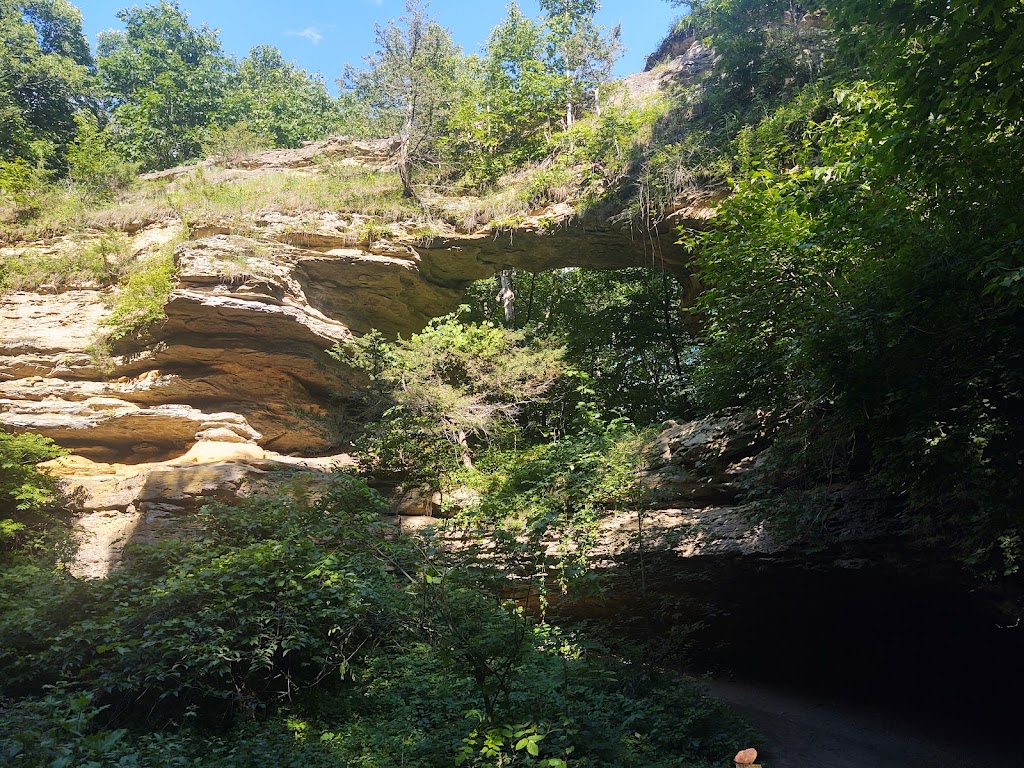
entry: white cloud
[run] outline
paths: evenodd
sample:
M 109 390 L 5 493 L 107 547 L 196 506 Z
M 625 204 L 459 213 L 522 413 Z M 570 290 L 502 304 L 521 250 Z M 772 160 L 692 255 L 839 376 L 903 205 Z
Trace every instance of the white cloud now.
M 324 36 L 319 30 L 314 27 L 308 27 L 298 31 L 289 31 L 286 33 L 290 36 L 300 37 L 306 39 L 313 45 L 317 45 L 322 41 Z

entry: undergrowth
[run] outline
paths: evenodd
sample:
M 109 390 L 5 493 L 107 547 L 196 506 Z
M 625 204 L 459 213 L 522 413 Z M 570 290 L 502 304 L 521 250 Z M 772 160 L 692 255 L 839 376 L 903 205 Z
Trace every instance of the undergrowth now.
M 206 507 L 194 538 L 138 547 L 106 580 L 78 581 L 57 573 L 0 571 L 0 596 L 17 592 L 18 601 L 0 600 L 0 697 L 0 757 L 11 766 L 333 766 L 576 766 L 639 768 L 712 766 L 734 753 L 748 735 L 740 725 L 697 687 L 671 675 L 646 675 L 581 636 L 531 617 L 509 596 L 509 577 L 480 548 L 448 549 L 430 538 L 401 536 L 382 521 L 383 501 L 358 479 L 340 474 L 323 495 L 254 498 L 236 507 Z M 506 563 L 531 556 L 529 551 L 510 540 L 498 543 Z
M 50 252 L 40 249 L 12 249 L 0 257 L 0 293 L 42 290 L 61 291 L 73 288 L 99 288 L 116 284 L 126 273 L 132 260 L 128 239 L 123 234 L 111 231 L 91 240 L 60 245 Z

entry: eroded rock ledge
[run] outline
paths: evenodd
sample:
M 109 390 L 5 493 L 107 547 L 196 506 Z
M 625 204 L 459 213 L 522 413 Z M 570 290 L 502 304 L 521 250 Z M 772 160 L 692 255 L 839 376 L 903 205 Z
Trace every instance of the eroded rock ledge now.
M 81 545 L 72 570 L 77 576 L 103 577 L 120 559 L 123 548 L 130 543 L 152 543 L 166 536 L 181 536 L 189 527 L 189 516 L 204 504 L 213 501 L 234 501 L 241 497 L 279 491 L 290 484 L 310 489 L 327 482 L 332 470 L 354 466 L 354 460 L 346 454 L 316 458 L 297 458 L 266 451 L 253 443 L 219 440 L 220 434 L 208 434 L 183 455 L 169 461 L 126 464 L 99 462 L 75 455 L 47 462 L 44 466 L 51 474 L 62 479 L 82 514 L 78 524 Z
M 458 306 L 467 285 L 507 268 L 538 271 L 574 266 L 609 269 L 657 263 L 686 274 L 683 258 L 671 235 L 641 237 L 622 227 L 586 228 L 573 222 L 571 208 L 563 205 L 527 218 L 513 231 L 443 236 L 424 243 L 395 224 L 391 237 L 370 245 L 354 243 L 350 222 L 336 214 L 268 215 L 248 235 L 232 234 L 229 226 L 209 226 L 176 249 L 177 284 L 165 306 L 166 319 L 154 327 L 145 342 L 104 360 L 97 353 L 112 290 L 79 289 L 46 294 L 16 293 L 0 297 L 0 423 L 9 429 L 39 432 L 94 459 L 124 462 L 164 459 L 184 453 L 204 429 L 231 414 L 243 438 L 280 453 L 316 454 L 330 451 L 336 443 L 325 406 L 331 398 L 349 392 L 358 379 L 324 352 L 333 345 L 374 328 L 391 335 L 411 333 Z M 151 234 L 145 229 L 134 237 L 144 242 Z
M 409 334 L 458 307 L 469 284 L 507 269 L 536 272 L 567 267 L 603 269 L 659 266 L 689 280 L 685 254 L 675 242 L 674 223 L 687 219 L 697 226 L 712 214 L 716 201 L 711 197 L 681 206 L 661 231 L 641 233 L 616 223 L 582 223 L 565 202 L 528 213 L 511 230 L 486 227 L 468 235 L 436 220 L 425 237 L 421 221 L 394 221 L 367 236 L 366 216 L 333 211 L 260 211 L 242 219 L 191 221 L 188 237 L 175 248 L 176 283 L 164 307 L 166 317 L 151 328 L 145 338 L 106 353 L 103 343 L 116 289 L 82 284 L 0 296 L 0 427 L 46 435 L 75 453 L 51 466 L 77 494 L 86 513 L 82 527 L 99 543 L 85 547 L 83 573 L 98 573 L 116 558 L 118 539 L 145 538 L 204 498 L 232 497 L 258 491 L 260 480 L 281 470 L 322 475 L 319 460 L 291 458 L 336 454 L 340 446 L 329 403 L 361 382 L 358 374 L 335 361 L 326 350 L 374 327 L 389 335 Z M 371 170 L 389 167 L 394 147 L 386 142 L 352 142 L 340 139 L 295 150 L 265 153 L 221 172 L 227 182 L 270 172 L 315 173 L 322 158 Z M 167 220 L 132 227 L 130 251 L 141 262 L 182 234 L 182 222 Z M 50 256 L 65 248 L 82 249 L 101 234 L 87 234 L 6 248 L 3 256 L 34 250 Z M 173 180 L 190 169 L 173 169 L 156 175 Z

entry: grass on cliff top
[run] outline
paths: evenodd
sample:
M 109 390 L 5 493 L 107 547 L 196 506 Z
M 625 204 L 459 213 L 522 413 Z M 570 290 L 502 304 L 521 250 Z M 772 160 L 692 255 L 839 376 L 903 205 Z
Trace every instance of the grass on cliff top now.
M 157 221 L 172 218 L 176 215 L 167 198 L 167 180 L 138 180 L 131 189 L 123 192 L 114 200 L 95 199 L 74 185 L 62 183 L 43 187 L 35 191 L 31 206 L 17 210 L 0 208 L 0 243 L 13 243 L 33 241 L 86 231 L 107 230 L 133 232 Z
M 276 212 L 298 214 L 320 211 L 357 214 L 385 223 L 416 218 L 423 213 L 418 201 L 402 197 L 398 173 L 372 170 L 335 163 L 324 163 L 318 172 L 284 171 L 242 173 L 204 170 L 202 166 L 174 179 L 139 180 L 115 201 L 98 200 L 67 184 L 50 185 L 35 191 L 31 205 L 17 210 L 0 210 L 0 243 L 28 242 L 86 231 L 103 230 L 135 231 L 160 220 L 179 218 L 188 226 L 211 224 L 255 228 L 261 214 Z
M 0 254 L 0 294 L 18 291 L 38 291 L 44 289 L 59 291 L 79 287 L 104 287 L 116 284 L 128 270 L 133 259 L 128 238 L 120 232 L 110 231 L 97 238 L 84 243 L 71 243 L 67 247 L 50 250 L 34 249 L 9 249 L 7 253 Z
M 356 214 L 371 217 L 382 222 L 393 222 L 413 218 L 421 214 L 421 207 L 416 201 L 402 196 L 398 173 L 369 170 L 337 164 L 325 164 L 318 173 L 287 171 L 264 172 L 243 175 L 229 174 L 209 175 L 201 167 L 176 182 L 168 198 L 182 220 L 190 227 L 213 223 L 256 226 L 260 214 L 274 212 L 297 214 L 323 211 Z

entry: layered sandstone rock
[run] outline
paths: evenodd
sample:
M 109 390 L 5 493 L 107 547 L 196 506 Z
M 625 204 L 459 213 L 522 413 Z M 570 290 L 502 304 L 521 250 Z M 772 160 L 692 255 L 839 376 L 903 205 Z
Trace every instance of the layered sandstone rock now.
M 378 221 L 364 214 L 330 210 L 259 210 L 225 219 L 189 220 L 188 236 L 175 248 L 176 283 L 164 307 L 165 315 L 143 338 L 112 346 L 103 343 L 117 290 L 84 283 L 0 296 L 0 428 L 45 434 L 75 453 L 53 466 L 81 501 L 86 539 L 82 573 L 99 573 L 117 558 L 117 541 L 147 539 L 206 499 L 243 496 L 281 467 L 317 478 L 325 468 L 294 457 L 336 454 L 340 441 L 332 404 L 362 382 L 360 375 L 337 361 L 327 350 L 371 329 L 405 336 L 458 307 L 470 283 L 509 269 L 532 272 L 571 267 L 610 269 L 663 266 L 685 279 L 691 277 L 672 222 L 657 231 L 637 232 L 627 223 L 580 221 L 571 205 L 562 203 L 526 213 L 510 229 L 485 226 L 467 233 L 450 224 L 472 200 L 434 201 L 452 210 L 430 221 Z M 269 173 L 317 174 L 324 162 L 375 170 L 393 165 L 393 143 L 337 140 L 204 166 L 205 184 L 227 184 Z M 141 262 L 182 237 L 183 222 L 152 218 L 121 228 L 131 233 L 126 253 Z M 64 248 L 86 248 L 99 232 L 16 246 L 50 255 Z M 714 199 L 694 198 L 674 213 L 699 226 L 713 211 Z M 187 186 L 194 168 L 164 171 L 149 177 Z M 437 510 L 430 493 L 417 509 Z M 396 511 L 409 512 L 416 505 L 396 503 Z
M 83 512 L 78 524 L 80 549 L 72 571 L 80 576 L 96 577 L 105 575 L 118 560 L 125 545 L 158 541 L 164 536 L 183 536 L 189 527 L 189 516 L 201 506 L 212 501 L 233 501 L 246 496 L 280 490 L 294 485 L 306 490 L 315 490 L 329 482 L 331 471 L 355 467 L 355 461 L 347 454 L 309 459 L 291 457 L 269 452 L 250 442 L 214 439 L 225 435 L 207 434 L 183 455 L 167 461 L 124 464 L 100 462 L 76 454 L 48 462 L 43 467 L 64 482 L 66 490 Z
M 186 451 L 198 433 L 229 417 L 240 425 L 242 437 L 277 452 L 313 454 L 329 451 L 337 441 L 326 406 L 330 399 L 350 391 L 360 378 L 325 352 L 334 345 L 374 328 L 391 335 L 415 333 L 431 319 L 456 309 L 468 284 L 507 268 L 537 271 L 573 266 L 610 269 L 652 264 L 654 248 L 668 254 L 664 263 L 684 274 L 683 259 L 665 234 L 663 243 L 619 227 L 585 228 L 573 222 L 568 206 L 528 217 L 513 232 L 448 235 L 425 244 L 395 226 L 394 238 L 360 246 L 352 243 L 351 222 L 330 213 L 267 216 L 260 229 L 246 236 L 229 233 L 230 227 L 210 227 L 176 249 L 177 283 L 165 306 L 166 319 L 155 325 L 142 345 L 119 348 L 111 358 L 100 354 L 110 290 L 73 290 L 49 294 L 16 293 L 0 297 L 0 424 L 10 429 L 40 432 L 92 458 L 124 462 L 168 458 Z M 160 225 L 157 238 L 144 229 L 135 240 L 164 238 L 168 227 Z

